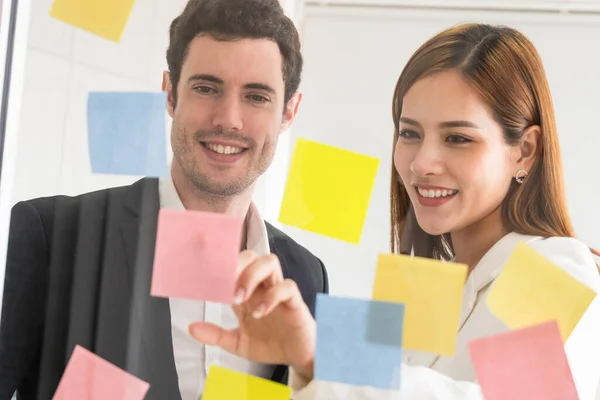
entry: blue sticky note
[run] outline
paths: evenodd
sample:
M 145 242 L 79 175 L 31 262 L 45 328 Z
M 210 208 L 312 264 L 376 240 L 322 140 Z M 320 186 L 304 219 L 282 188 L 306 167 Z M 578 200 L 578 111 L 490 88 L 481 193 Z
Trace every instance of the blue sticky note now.
M 376 301 L 370 301 L 368 305 L 366 341 L 374 343 L 398 347 L 402 347 L 405 304 L 396 302 Z
M 157 177 L 168 175 L 168 170 L 165 126 L 166 92 L 91 92 L 88 97 L 87 112 L 87 121 L 90 159 L 93 173 L 123 175 L 135 175 Z
M 324 381 L 337 382 L 360 386 L 369 386 L 390 390 L 400 390 L 400 372 L 402 357 L 402 337 L 404 314 L 404 304 L 398 303 L 337 297 L 318 293 L 316 307 L 317 334 L 315 361 L 315 379 Z

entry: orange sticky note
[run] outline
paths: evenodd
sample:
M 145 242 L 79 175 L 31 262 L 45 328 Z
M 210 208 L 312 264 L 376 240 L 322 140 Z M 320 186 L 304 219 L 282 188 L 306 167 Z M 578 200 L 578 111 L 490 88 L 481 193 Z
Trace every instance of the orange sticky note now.
M 151 292 L 152 296 L 184 298 L 228 304 L 232 303 L 236 278 L 237 258 L 240 251 L 243 222 L 242 218 L 233 217 L 222 214 L 191 211 L 161 209 L 159 213 Z
M 564 270 L 552 263 L 525 243 L 519 243 L 511 255 L 489 292 L 486 302 L 491 312 L 512 329 L 516 329 L 553 320 L 557 320 L 564 342 L 568 338 L 572 331 L 587 309 L 596 295 L 594 291 L 579 281 Z
M 126 25 L 134 4 L 135 0 L 55 0 L 50 11 L 50 16 L 79 28 L 113 41 L 119 42 Z
M 474 369 L 483 394 L 486 400 L 575 400 L 579 399 L 567 359 L 559 330 L 556 321 L 553 321 L 472 341 L 468 344 Z
M 284 224 L 351 243 L 359 244 L 379 163 L 379 159 L 303 139 L 299 139 L 296 145 L 280 211 L 279 221 Z
M 373 295 L 374 300 L 405 303 L 404 337 L 403 348 L 445 355 L 454 355 L 464 286 L 466 280 L 467 266 L 463 264 L 437 261 L 432 259 L 402 255 L 380 254 L 378 260 Z
M 220 367 L 213 364 L 211 365 L 208 373 L 204 390 L 201 400 L 222 400 L 226 399 L 247 400 L 289 400 L 291 395 L 291 387 L 269 380 Z
M 108 399 L 121 400 L 143 400 L 150 386 L 149 384 L 119 368 L 86 349 L 78 345 L 76 345 L 52 400 L 104 400 Z

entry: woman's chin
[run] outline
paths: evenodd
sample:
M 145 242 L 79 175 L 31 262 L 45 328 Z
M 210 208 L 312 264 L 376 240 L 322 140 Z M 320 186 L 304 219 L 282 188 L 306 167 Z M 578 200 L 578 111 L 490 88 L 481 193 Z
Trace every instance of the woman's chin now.
M 440 225 L 438 220 L 438 223 L 426 223 L 429 221 L 423 221 L 424 223 L 419 222 L 419 225 L 422 230 L 429 235 L 436 236 L 442 235 L 447 233 L 451 231 L 450 227 L 445 225 Z
M 439 236 L 449 232 L 447 230 L 437 229 L 433 229 L 429 230 L 423 229 L 423 231 L 429 235 L 434 236 Z

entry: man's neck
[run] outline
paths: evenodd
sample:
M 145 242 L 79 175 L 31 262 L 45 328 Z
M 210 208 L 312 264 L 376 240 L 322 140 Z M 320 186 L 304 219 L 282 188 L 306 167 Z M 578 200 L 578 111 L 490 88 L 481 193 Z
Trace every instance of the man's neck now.
M 180 177 L 178 174 L 172 174 L 173 182 L 178 195 L 185 209 L 188 210 L 210 212 L 219 213 L 244 218 L 247 216 L 252 199 L 253 190 L 253 186 L 249 187 L 243 192 L 237 195 L 225 197 L 221 196 L 216 196 L 200 191 L 188 179 Z
M 210 212 L 225 214 L 231 216 L 243 218 L 243 222 L 242 235 L 240 245 L 240 251 L 246 249 L 247 245 L 248 218 L 250 205 L 252 200 L 253 186 L 250 187 L 245 191 L 236 196 L 226 197 L 213 196 L 205 193 L 199 190 L 188 180 L 184 178 L 179 178 L 177 174 L 171 174 L 174 186 L 181 202 L 186 210 Z

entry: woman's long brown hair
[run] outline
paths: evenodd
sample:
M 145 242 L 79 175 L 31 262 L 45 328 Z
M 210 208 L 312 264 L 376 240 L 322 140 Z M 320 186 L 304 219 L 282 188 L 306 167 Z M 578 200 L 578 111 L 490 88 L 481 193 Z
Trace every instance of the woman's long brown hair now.
M 410 58 L 397 83 L 393 99 L 394 149 L 397 143 L 403 99 L 408 90 L 419 80 L 445 70 L 454 69 L 460 71 L 465 79 L 487 105 L 502 128 L 506 142 L 511 145 L 517 145 L 528 127 L 538 124 L 542 130 L 537 157 L 524 183 L 520 184 L 513 181 L 502 205 L 502 218 L 508 229 L 522 234 L 546 237 L 575 237 L 574 231 L 567 208 L 563 178 L 563 170 L 552 98 L 541 59 L 533 44 L 522 33 L 507 27 L 482 24 L 462 24 L 443 31 L 424 43 Z M 391 252 L 396 253 L 413 253 L 420 256 L 447 260 L 453 257 L 452 243 L 448 235 L 436 236 L 429 235 L 420 229 L 412 211 L 409 197 L 392 162 L 391 197 Z M 600 256 L 597 251 L 592 250 L 595 255 Z

